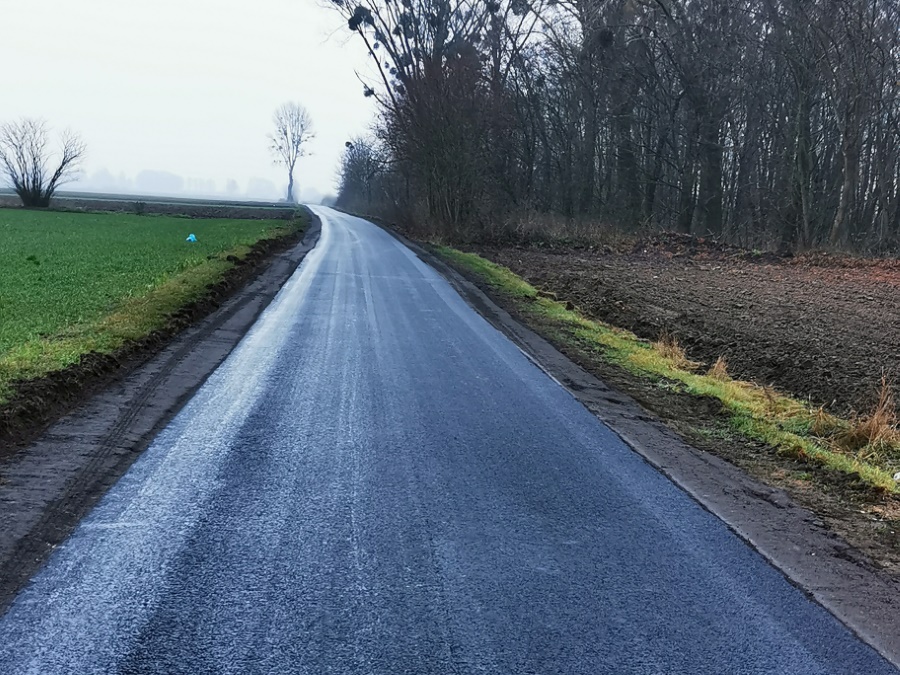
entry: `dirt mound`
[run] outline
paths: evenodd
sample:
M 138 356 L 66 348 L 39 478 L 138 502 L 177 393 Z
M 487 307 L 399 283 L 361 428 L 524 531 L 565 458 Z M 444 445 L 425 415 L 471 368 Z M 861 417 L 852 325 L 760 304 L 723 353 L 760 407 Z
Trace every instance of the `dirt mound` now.
M 630 253 L 644 255 L 657 255 L 668 258 L 685 258 L 722 260 L 727 259 L 739 259 L 760 262 L 778 262 L 784 259 L 784 256 L 769 252 L 749 250 L 708 237 L 701 237 L 675 232 L 659 232 L 646 235 L 635 243 Z
M 796 257 L 791 262 L 796 265 L 800 266 L 836 269 L 853 269 L 880 270 L 889 272 L 900 273 L 900 260 L 893 258 L 870 258 L 850 256 L 842 254 L 831 254 L 827 252 L 809 252 Z

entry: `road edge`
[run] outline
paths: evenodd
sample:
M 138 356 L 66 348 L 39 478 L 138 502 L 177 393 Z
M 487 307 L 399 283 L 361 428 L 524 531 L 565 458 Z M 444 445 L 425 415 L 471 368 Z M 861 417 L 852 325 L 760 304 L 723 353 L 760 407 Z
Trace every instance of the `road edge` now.
M 900 583 L 879 571 L 872 563 L 831 530 L 811 512 L 797 505 L 785 491 L 760 483 L 732 464 L 689 445 L 652 413 L 641 407 L 633 398 L 614 390 L 562 354 L 547 340 L 514 318 L 481 288 L 434 254 L 384 224 L 375 223 L 415 253 L 420 260 L 437 271 L 475 311 L 518 346 L 533 363 L 558 383 L 623 440 L 625 444 L 718 519 L 816 603 L 824 607 L 855 635 L 900 669 Z
M 36 440 L 0 462 L 0 606 L 0 616 L 51 554 L 133 463 L 227 357 L 318 242 L 322 221 L 310 209 L 311 222 L 299 243 L 272 258 L 260 271 L 213 312 L 175 337 L 161 351 L 117 381 L 87 398 L 83 403 L 44 430 Z

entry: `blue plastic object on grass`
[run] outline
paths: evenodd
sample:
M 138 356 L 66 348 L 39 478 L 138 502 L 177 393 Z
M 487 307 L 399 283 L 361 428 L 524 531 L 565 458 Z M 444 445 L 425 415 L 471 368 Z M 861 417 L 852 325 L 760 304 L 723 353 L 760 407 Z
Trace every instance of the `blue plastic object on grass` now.
M 191 233 L 187 238 L 186 241 L 189 242 L 197 242 L 197 238 L 196 238 L 195 234 Z

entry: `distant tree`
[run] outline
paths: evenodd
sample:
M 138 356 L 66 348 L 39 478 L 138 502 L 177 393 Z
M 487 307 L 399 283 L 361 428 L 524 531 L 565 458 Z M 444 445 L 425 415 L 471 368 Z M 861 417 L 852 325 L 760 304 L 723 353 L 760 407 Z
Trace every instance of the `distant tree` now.
M 311 117 L 304 106 L 295 102 L 287 102 L 277 109 L 273 117 L 275 132 L 269 136 L 276 163 L 287 168 L 288 178 L 287 201 L 294 203 L 294 170 L 297 160 L 306 154 L 305 146 L 314 136 Z
M 360 209 L 370 211 L 377 202 L 383 202 L 380 183 L 386 170 L 387 158 L 376 141 L 366 138 L 355 138 L 345 143 L 345 151 L 341 160 L 340 177 L 340 185 L 338 201 L 342 206 L 355 210 Z
M 252 200 L 254 199 L 270 201 L 278 198 L 279 190 L 273 182 L 269 180 L 257 177 L 251 177 L 248 182 L 245 196 Z
M 143 170 L 137 174 L 135 181 L 135 188 L 140 192 L 145 194 L 164 195 L 179 195 L 185 191 L 185 180 L 180 176 L 167 171 L 153 170 Z
M 56 190 L 62 185 L 76 179 L 86 150 L 85 145 L 78 135 L 70 131 L 63 132 L 59 152 L 54 154 L 50 147 L 49 128 L 44 120 L 26 118 L 16 122 L 9 122 L 0 126 L 0 171 L 4 174 L 26 207 L 47 207 Z

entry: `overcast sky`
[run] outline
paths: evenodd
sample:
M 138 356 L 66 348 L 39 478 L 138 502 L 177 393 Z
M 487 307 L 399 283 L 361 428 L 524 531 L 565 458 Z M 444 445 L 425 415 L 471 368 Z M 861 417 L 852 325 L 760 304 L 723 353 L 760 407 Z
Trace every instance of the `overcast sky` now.
M 101 168 L 133 177 L 143 169 L 170 171 L 185 178 L 214 180 L 220 190 L 228 179 L 236 179 L 243 190 L 253 176 L 286 183 L 282 170 L 273 166 L 266 139 L 274 109 L 283 102 L 296 99 L 308 107 L 318 135 L 309 147 L 313 155 L 300 160 L 295 177 L 299 186 L 333 193 L 339 156 L 348 137 L 366 131 L 374 111 L 353 71 L 366 69 L 367 57 L 333 11 L 313 0 L 1 0 L 3 36 L 0 40 L 0 62 L 5 65 L 0 96 L 0 121 L 27 116 L 45 117 L 56 129 L 69 127 L 81 133 L 90 151 L 85 166 L 88 176 Z

